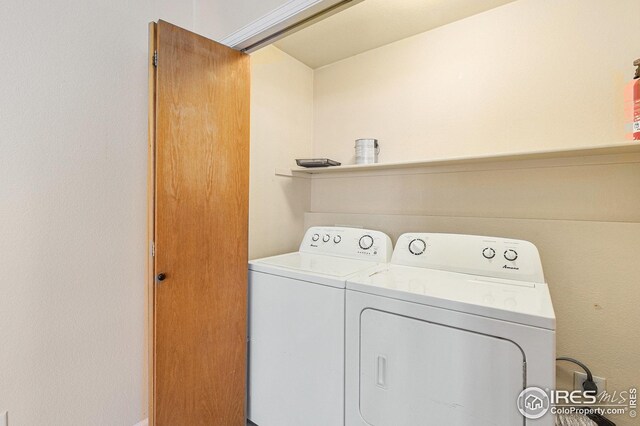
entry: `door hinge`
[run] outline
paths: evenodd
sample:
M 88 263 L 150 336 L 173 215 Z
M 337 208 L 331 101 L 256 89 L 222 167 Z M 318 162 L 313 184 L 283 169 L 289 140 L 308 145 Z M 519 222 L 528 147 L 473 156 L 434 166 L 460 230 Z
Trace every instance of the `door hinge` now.
M 152 240 L 150 244 L 150 251 L 151 257 L 155 257 L 155 244 Z
M 153 54 L 153 60 L 152 58 L 153 63 L 153 66 L 157 68 L 158 64 L 158 53 L 156 49 Z

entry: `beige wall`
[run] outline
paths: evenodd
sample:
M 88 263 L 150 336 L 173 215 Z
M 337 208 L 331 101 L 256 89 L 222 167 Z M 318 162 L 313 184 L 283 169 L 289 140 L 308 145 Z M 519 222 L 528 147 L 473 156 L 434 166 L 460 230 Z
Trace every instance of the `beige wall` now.
M 0 7 L 0 160 L 0 411 L 8 410 L 11 426 L 55 425 L 131 426 L 147 416 L 144 270 L 146 246 L 146 208 L 148 21 L 162 19 L 211 37 L 221 27 L 211 24 L 222 8 L 227 15 L 240 16 L 230 3 L 217 1 L 204 10 L 203 2 L 189 0 L 134 2 L 119 0 L 99 0 L 88 3 L 76 0 L 50 2 L 7 0 Z M 298 197 L 300 183 L 273 177 L 273 166 L 293 157 L 310 155 L 312 126 L 311 71 L 289 59 L 265 52 L 254 57 L 254 71 L 252 171 L 252 255 L 293 249 L 302 229 L 302 211 L 308 210 L 308 195 Z M 262 5 L 272 7 L 282 0 L 270 0 Z M 287 117 L 296 121 L 298 126 L 285 125 Z
M 274 47 L 267 47 L 251 55 L 252 86 L 251 91 L 251 156 L 249 234 L 250 245 L 249 255 L 252 259 L 296 250 L 304 232 L 303 215 L 310 207 L 310 180 L 293 178 L 275 175 L 275 169 L 290 169 L 294 158 L 311 157 L 312 146 L 313 106 L 313 70 Z
M 486 12 L 343 60 L 315 71 L 314 124 L 314 154 L 348 163 L 353 163 L 353 146 L 355 138 L 374 137 L 381 141 L 380 161 L 385 162 L 527 151 L 611 144 L 624 141 L 623 88 L 633 75 L 632 61 L 639 56 L 640 33 L 637 29 L 637 18 L 640 14 L 640 2 L 633 0 L 604 1 L 594 0 L 568 0 L 558 1 L 520 0 Z
M 227 36 L 271 12 L 283 6 L 289 0 L 244 0 L 240 1 L 218 0 L 152 0 L 154 11 L 154 20 L 162 19 L 195 32 L 216 41 L 220 41 Z
M 636 183 L 640 181 L 640 154 L 516 162 L 508 162 L 467 165 L 464 170 L 450 166 L 371 173 L 359 172 L 319 176 L 312 178 L 312 209 L 306 216 L 306 226 L 339 224 L 368 227 L 389 233 L 394 240 L 403 232 L 417 231 L 478 234 L 530 240 L 538 247 L 557 316 L 557 355 L 573 356 L 587 363 L 596 375 L 607 378 L 607 391 L 621 390 L 640 385 L 640 328 L 640 264 L 637 259 L 640 248 L 640 197 Z M 570 364 L 558 364 L 558 385 L 572 390 L 572 371 L 580 369 Z M 627 416 L 618 416 L 616 423 L 625 426 L 636 424 Z
M 381 162 L 388 162 L 608 145 L 624 141 L 623 85 L 630 80 L 640 41 L 634 18 L 640 15 L 640 2 L 629 0 L 613 2 L 567 0 L 563 1 L 520 0 L 475 16 L 314 70 L 314 155 L 353 163 L 353 140 L 359 137 L 377 137 L 382 143 Z M 574 158 L 516 161 L 409 169 L 315 175 L 312 180 L 310 209 L 304 225 L 348 224 L 383 230 L 394 237 L 408 231 L 465 233 L 520 238 L 534 242 L 540 250 L 557 317 L 557 354 L 580 358 L 606 380 L 609 392 L 640 385 L 640 309 L 640 267 L 636 259 L 640 249 L 640 155 L 632 154 Z M 575 365 L 558 365 L 558 385 L 570 389 Z M 629 426 L 635 424 L 627 415 L 615 418 L 618 425 Z
M 153 15 L 154 3 L 113 0 L 87 2 L 68 0 L 52 2 L 3 0 L 0 15 L 0 118 L 0 391 L 0 413 L 8 409 L 10 426 L 57 425 L 132 426 L 145 416 L 146 407 L 144 375 L 144 287 L 146 196 L 147 92 L 147 25 Z
M 0 217 L 0 256 L 3 276 L 0 282 L 0 411 L 9 410 L 11 425 L 132 425 L 146 415 L 144 344 L 145 185 L 147 94 L 147 21 L 161 18 L 209 36 L 215 34 L 208 16 L 218 13 L 201 2 L 160 0 L 137 4 L 120 0 L 85 3 L 73 0 L 46 2 L 8 0 L 0 15 L 0 51 L 5 61 L 0 61 Z M 341 63 L 315 72 L 317 93 L 313 102 L 312 71 L 274 49 L 253 56 L 250 257 L 294 250 L 303 232 L 303 210 L 324 211 L 322 199 L 331 200 L 359 182 L 348 178 L 332 193 L 317 191 L 309 208 L 308 181 L 274 176 L 275 167 L 289 167 L 293 158 L 310 155 L 312 135 L 316 154 L 349 160 L 354 138 L 370 134 L 383 140 L 383 161 L 507 150 L 539 149 L 561 141 L 578 145 L 611 143 L 621 137 L 618 122 L 622 109 L 617 90 L 630 73 L 629 61 L 638 40 L 632 29 L 639 9 L 633 1 L 594 2 L 572 11 L 577 2 L 536 2 L 524 0 L 430 33 L 437 36 L 427 42 L 437 50 L 405 49 L 392 53 L 397 60 L 377 64 L 375 51 L 359 72 L 330 75 Z M 606 184 L 594 202 L 607 206 L 608 213 L 576 222 L 588 228 L 571 235 L 593 235 L 593 247 L 606 247 L 610 263 L 596 262 L 567 276 L 580 278 L 565 282 L 565 291 L 553 290 L 559 319 L 559 345 L 576 356 L 582 356 L 614 384 L 637 383 L 638 360 L 624 346 L 638 341 L 625 330 L 638 305 L 636 288 L 628 283 L 636 264 L 611 255 L 621 240 L 624 256 L 631 254 L 633 227 L 628 223 L 637 180 L 632 170 L 620 169 L 619 196 Z M 501 228 L 479 220 L 475 226 L 423 226 L 427 228 L 498 234 Z M 556 243 L 552 253 L 590 253 L 577 237 Z M 362 192 L 340 204 L 362 214 L 372 192 Z M 549 281 L 558 289 L 555 270 L 567 264 L 544 253 Z M 509 235 L 524 235 L 548 248 L 529 226 L 505 229 Z M 589 225 L 595 221 L 616 221 L 615 242 L 605 229 Z M 475 37 L 448 35 L 452 29 L 469 23 Z M 532 35 L 536 25 L 545 28 L 544 45 Z M 592 350 L 585 345 L 595 328 L 599 344 Z M 590 172 L 567 180 L 596 182 Z M 418 193 L 403 188 L 407 207 Z M 429 67 L 398 67 L 406 59 Z M 574 105 L 585 90 L 590 96 L 577 110 Z M 619 331 L 605 333 L 600 321 Z M 612 282 L 603 271 L 619 271 Z M 401 185 L 378 193 L 391 196 Z M 513 27 L 510 32 L 499 32 L 499 24 Z M 441 208 L 453 215 L 457 204 Z M 593 302 L 594 315 L 583 321 Z M 608 31 L 592 32 L 605 22 Z M 605 280 L 615 291 L 603 292 Z M 488 192 L 507 205 L 501 194 Z M 519 200 L 520 208 L 527 210 L 526 200 Z M 454 179 L 439 190 L 457 185 Z M 537 198 L 530 205 L 546 205 Z M 383 185 L 378 178 L 370 188 Z

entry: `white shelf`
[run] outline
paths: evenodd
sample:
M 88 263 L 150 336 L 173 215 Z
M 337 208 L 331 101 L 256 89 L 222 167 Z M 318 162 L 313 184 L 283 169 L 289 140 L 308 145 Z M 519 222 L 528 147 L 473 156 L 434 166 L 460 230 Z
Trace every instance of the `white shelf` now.
M 593 147 L 576 148 L 572 149 L 540 151 L 519 153 L 478 156 L 447 158 L 404 162 L 382 163 L 363 165 L 347 165 L 319 168 L 291 168 L 291 176 L 320 175 L 355 172 L 374 172 L 382 170 L 417 168 L 424 168 L 451 165 L 459 165 L 489 163 L 513 161 L 537 160 L 610 155 L 640 153 L 640 142 L 631 142 Z

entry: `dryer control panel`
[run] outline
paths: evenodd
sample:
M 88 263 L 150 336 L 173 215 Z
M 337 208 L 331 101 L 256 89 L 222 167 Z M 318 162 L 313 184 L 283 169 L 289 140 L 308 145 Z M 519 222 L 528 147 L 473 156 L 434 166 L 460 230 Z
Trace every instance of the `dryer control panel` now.
M 307 231 L 300 246 L 299 252 L 313 253 L 380 262 L 388 262 L 391 258 L 393 249 L 390 237 L 384 233 L 379 231 L 366 229 L 343 227 L 311 227 Z
M 539 254 L 537 248 L 531 242 L 504 238 L 454 234 L 422 233 L 405 233 L 399 237 L 390 263 L 395 264 L 464 273 L 488 277 L 503 278 L 521 281 L 545 283 Z

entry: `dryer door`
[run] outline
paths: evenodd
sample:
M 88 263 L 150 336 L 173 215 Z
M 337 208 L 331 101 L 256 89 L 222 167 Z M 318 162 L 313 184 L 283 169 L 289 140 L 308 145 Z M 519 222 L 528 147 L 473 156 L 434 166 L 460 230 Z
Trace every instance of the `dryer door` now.
M 457 426 L 522 425 L 525 421 L 516 408 L 517 397 L 524 387 L 524 357 L 519 347 L 511 341 L 366 308 L 361 314 L 360 371 L 360 409 L 362 417 L 372 426 L 439 425 Z

